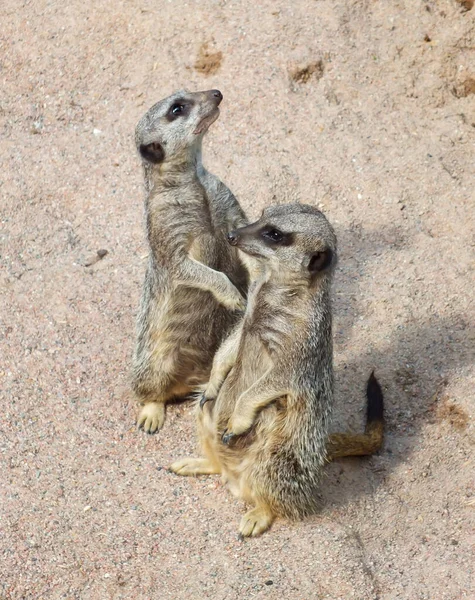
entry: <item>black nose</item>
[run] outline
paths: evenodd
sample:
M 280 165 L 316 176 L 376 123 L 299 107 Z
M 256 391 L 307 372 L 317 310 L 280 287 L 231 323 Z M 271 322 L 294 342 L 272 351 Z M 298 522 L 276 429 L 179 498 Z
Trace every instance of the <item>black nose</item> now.
M 211 90 L 211 95 L 218 100 L 218 103 L 222 101 L 223 97 L 222 93 L 218 90 Z
M 227 234 L 227 239 L 230 245 L 237 245 L 238 239 L 238 235 L 236 231 L 232 231 Z

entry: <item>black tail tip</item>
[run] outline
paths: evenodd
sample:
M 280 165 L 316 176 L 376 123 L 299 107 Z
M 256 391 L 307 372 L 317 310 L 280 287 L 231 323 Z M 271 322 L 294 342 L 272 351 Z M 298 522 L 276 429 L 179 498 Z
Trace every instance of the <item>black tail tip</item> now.
M 368 380 L 367 385 L 367 423 L 380 422 L 384 422 L 384 399 L 382 389 L 374 374 L 374 369 Z

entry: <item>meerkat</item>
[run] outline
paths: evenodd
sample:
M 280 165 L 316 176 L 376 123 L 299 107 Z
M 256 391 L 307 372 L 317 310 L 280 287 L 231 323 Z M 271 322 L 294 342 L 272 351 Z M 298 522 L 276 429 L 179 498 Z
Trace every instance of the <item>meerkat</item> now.
M 379 451 L 382 447 L 384 439 L 384 400 L 381 387 L 373 372 L 369 377 L 366 388 L 366 395 L 367 399 L 365 431 L 360 434 L 356 433 L 340 432 L 331 434 L 328 439 L 327 450 L 327 458 L 329 462 L 339 458 L 361 456 L 369 456 L 374 454 Z
M 248 223 L 245 215 L 231 192 L 220 180 L 204 169 L 201 159 L 202 140 L 209 127 L 218 117 L 222 94 L 217 89 L 198 93 L 178 92 L 154 105 L 137 124 L 135 135 L 136 145 L 143 162 L 146 195 L 145 204 L 147 237 L 150 250 L 137 322 L 137 336 L 133 365 L 132 386 L 142 406 L 136 423 L 150 434 L 162 427 L 165 417 L 165 403 L 174 398 L 186 396 L 208 380 L 214 354 L 244 308 L 247 288 L 247 273 L 238 256 L 237 249 L 227 244 L 226 237 L 230 230 Z
M 335 438 L 329 444 L 328 429 L 333 402 L 332 318 L 330 288 L 337 257 L 337 241 L 333 228 L 321 212 L 311 206 L 292 204 L 266 208 L 258 222 L 228 233 L 229 244 L 252 257 L 259 278 L 250 287 L 245 315 L 216 353 L 210 378 L 198 409 L 198 433 L 205 458 L 184 458 L 172 464 L 170 470 L 180 475 L 193 475 L 221 473 L 233 494 L 253 506 L 242 518 L 239 530 L 241 536 L 257 536 L 269 528 L 276 517 L 295 519 L 303 517 L 317 510 L 319 485 L 330 445 L 331 458 L 350 454 L 344 449 L 358 450 L 358 443 L 351 448 L 346 440 Z M 372 376 L 368 389 L 375 397 L 380 413 L 367 414 L 370 421 L 382 419 L 382 394 L 376 379 Z

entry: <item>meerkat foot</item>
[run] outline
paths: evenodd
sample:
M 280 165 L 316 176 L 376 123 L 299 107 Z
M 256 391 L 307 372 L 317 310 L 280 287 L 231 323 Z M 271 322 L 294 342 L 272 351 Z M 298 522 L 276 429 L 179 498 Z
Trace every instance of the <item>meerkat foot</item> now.
M 227 291 L 227 294 L 219 297 L 219 301 L 227 308 L 232 311 L 244 311 L 246 307 L 246 300 L 237 289 L 234 285 L 229 282 L 230 284 Z
M 181 459 L 173 463 L 169 468 L 170 471 L 178 475 L 185 476 L 190 476 L 205 475 L 218 474 L 219 470 L 206 458 L 192 458 L 190 457 Z
M 158 403 L 153 402 L 145 404 L 141 409 L 137 421 L 137 428 L 143 428 L 144 432 L 149 433 L 154 433 L 161 429 L 165 420 L 165 407 L 164 403 Z
M 260 535 L 264 532 L 269 529 L 274 519 L 274 516 L 268 508 L 263 506 L 258 506 L 248 512 L 242 517 L 239 528 L 239 533 L 240 537 L 255 537 Z

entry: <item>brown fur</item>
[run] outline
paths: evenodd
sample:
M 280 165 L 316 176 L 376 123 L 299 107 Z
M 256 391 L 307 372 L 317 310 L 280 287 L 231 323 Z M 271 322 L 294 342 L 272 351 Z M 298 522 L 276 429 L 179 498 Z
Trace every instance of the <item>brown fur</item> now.
M 254 506 L 242 519 L 240 529 L 241 536 L 255 536 L 268 529 L 276 516 L 300 518 L 316 510 L 318 503 L 318 488 L 323 467 L 327 459 L 328 427 L 333 401 L 333 379 L 330 289 L 333 267 L 336 261 L 336 239 L 330 224 L 319 211 L 308 206 L 294 205 L 267 208 L 258 222 L 230 234 L 229 241 L 252 258 L 250 265 L 257 280 L 252 282 L 245 316 L 222 345 L 214 358 L 212 373 L 198 412 L 198 428 L 201 445 L 206 458 L 179 460 L 170 469 L 180 475 L 221 473 L 233 494 Z M 337 433 L 330 441 L 332 457 L 359 454 L 366 442 L 359 436 Z M 271 238 L 275 231 L 281 239 L 274 242 Z
M 318 504 L 318 486 L 325 461 L 328 426 L 333 400 L 333 384 L 330 285 L 336 254 L 336 238 L 330 225 L 319 211 L 301 204 L 267 208 L 257 223 L 237 231 L 235 243 L 244 252 L 254 257 L 261 265 L 260 277 L 251 287 L 245 317 L 215 356 L 212 374 L 204 398 L 209 401 L 198 417 L 199 434 L 207 460 L 204 464 L 207 470 L 222 473 L 234 495 L 255 506 L 241 521 L 240 532 L 243 536 L 258 535 L 268 528 L 276 516 L 299 518 L 314 511 Z M 183 459 L 170 468 L 180 474 L 196 474 L 199 470 L 194 459 Z M 263 238 L 263 230 L 278 229 L 285 234 L 285 245 Z
M 334 433 L 329 436 L 328 445 L 327 449 L 329 462 L 339 458 L 355 456 L 366 456 L 373 455 L 381 449 L 384 437 L 384 424 L 383 420 L 369 424 L 366 428 L 365 433 L 360 434 L 348 433 Z
M 219 114 L 218 106 L 222 97 L 218 90 L 196 93 L 178 92 L 153 106 L 140 121 L 136 129 L 136 145 L 143 159 L 146 193 L 145 207 L 148 239 L 150 252 L 137 324 L 137 340 L 134 358 L 133 387 L 140 402 L 143 406 L 137 422 L 149 433 L 162 427 L 165 416 L 165 403 L 177 396 L 186 396 L 209 378 L 213 355 L 243 309 L 247 285 L 247 276 L 235 250 L 226 241 L 226 234 L 232 229 L 246 223 L 246 219 L 235 198 L 224 184 L 203 168 L 201 161 L 201 147 L 204 134 Z

